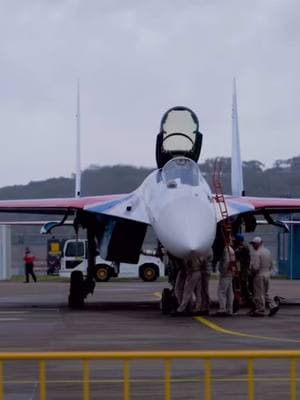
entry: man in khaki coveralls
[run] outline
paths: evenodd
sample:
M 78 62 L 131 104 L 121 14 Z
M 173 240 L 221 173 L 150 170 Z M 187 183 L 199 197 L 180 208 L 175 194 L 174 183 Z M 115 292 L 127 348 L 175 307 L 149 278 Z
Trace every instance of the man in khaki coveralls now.
M 209 283 L 211 272 L 211 268 L 213 255 L 212 250 L 207 257 L 207 258 L 202 261 L 200 269 L 201 271 L 201 277 L 199 282 L 200 288 L 197 286 L 195 293 L 196 297 L 196 305 L 195 310 L 198 315 L 209 315 L 209 305 L 210 301 L 209 290 Z
M 180 304 L 182 300 L 184 288 L 186 277 L 186 263 L 182 260 L 170 255 L 170 261 L 172 265 L 173 270 L 176 270 L 176 277 L 174 287 L 174 293 L 177 300 L 177 303 Z
M 219 316 L 229 316 L 233 315 L 233 302 L 234 296 L 232 283 L 233 275 L 233 264 L 235 264 L 235 252 L 231 246 L 225 246 L 222 257 L 219 263 L 219 278 L 218 293 L 219 309 L 216 315 Z
M 265 314 L 266 305 L 270 308 L 269 316 L 273 315 L 278 311 L 279 307 L 279 303 L 277 303 L 271 299 L 268 293 L 269 289 L 269 285 L 273 263 L 272 262 L 272 257 L 270 252 L 263 244 L 261 237 L 256 237 L 250 242 L 254 249 L 251 255 L 250 269 L 253 275 L 253 289 L 254 293 L 253 300 L 255 308 L 254 311 L 250 312 L 249 315 L 255 317 L 263 317 Z
M 204 260 L 199 257 L 195 257 L 194 259 L 186 261 L 186 274 L 183 292 L 181 301 L 179 306 L 177 309 L 177 314 L 184 313 L 187 309 L 188 306 L 193 299 L 194 293 L 196 296 L 196 309 L 201 307 L 201 284 L 199 284 L 201 279 L 201 266 Z

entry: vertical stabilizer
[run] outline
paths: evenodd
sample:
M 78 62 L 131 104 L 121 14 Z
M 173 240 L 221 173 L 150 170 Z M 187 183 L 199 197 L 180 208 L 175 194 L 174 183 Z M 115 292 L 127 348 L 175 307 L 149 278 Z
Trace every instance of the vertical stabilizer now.
M 80 138 L 80 87 L 80 83 L 78 78 L 77 85 L 77 103 L 76 124 L 76 166 L 75 187 L 75 197 L 80 197 L 81 193 L 81 163 Z
M 243 173 L 241 156 L 240 147 L 239 129 L 238 122 L 237 102 L 236 85 L 236 81 L 234 77 L 233 82 L 233 93 L 232 116 L 232 148 L 231 171 L 231 185 L 232 195 L 239 196 L 244 195 Z

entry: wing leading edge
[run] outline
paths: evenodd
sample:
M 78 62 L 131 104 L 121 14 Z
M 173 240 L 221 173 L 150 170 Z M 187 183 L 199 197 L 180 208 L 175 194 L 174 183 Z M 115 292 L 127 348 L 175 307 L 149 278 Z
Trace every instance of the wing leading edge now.
M 67 215 L 73 215 L 78 211 L 84 211 L 96 214 L 108 216 L 112 218 L 120 218 L 144 223 L 148 224 L 149 222 L 147 213 L 146 213 L 144 205 L 140 198 L 139 193 L 135 192 L 127 194 L 108 195 L 76 198 L 39 199 L 25 200 L 4 200 L 0 201 L 0 212 L 13 213 L 44 214 Z
M 67 198 L 20 200 L 0 200 L 0 212 L 28 213 L 49 214 L 64 214 L 68 211 L 71 215 L 80 210 L 85 210 L 92 206 L 101 205 L 106 206 L 108 208 L 112 205 L 122 201 L 128 195 L 121 194 L 117 195 L 112 195 L 96 196 L 76 198 Z
M 294 198 L 272 198 L 241 196 L 225 196 L 229 216 L 232 216 L 246 213 L 261 214 L 268 213 L 272 214 L 289 213 L 293 213 L 300 212 L 300 199 Z M 218 221 L 221 220 L 220 214 L 218 217 Z

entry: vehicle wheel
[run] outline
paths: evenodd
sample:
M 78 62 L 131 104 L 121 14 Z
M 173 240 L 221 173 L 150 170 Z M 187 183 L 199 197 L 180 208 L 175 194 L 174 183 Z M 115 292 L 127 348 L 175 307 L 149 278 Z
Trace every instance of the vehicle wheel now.
M 144 264 L 141 266 L 140 267 L 139 271 L 139 275 L 142 280 L 146 282 L 152 282 L 156 280 L 159 276 L 159 271 L 157 266 L 158 265 L 149 263 L 150 264 Z
M 164 289 L 163 289 L 161 301 L 161 310 L 164 315 L 170 314 L 173 310 L 177 308 L 176 305 L 176 301 L 173 294 L 171 290 L 167 288 L 166 288 Z
M 105 265 L 97 265 L 95 271 L 95 278 L 97 282 L 105 282 L 109 280 L 111 276 L 110 271 L 108 266 L 104 264 Z

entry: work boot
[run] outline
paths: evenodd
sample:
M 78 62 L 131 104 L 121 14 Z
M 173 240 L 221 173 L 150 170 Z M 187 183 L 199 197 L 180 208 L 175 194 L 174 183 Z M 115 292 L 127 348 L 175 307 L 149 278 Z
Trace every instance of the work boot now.
M 213 315 L 216 317 L 228 317 L 228 313 L 220 311 L 219 311 Z
M 279 306 L 274 306 L 276 307 L 273 307 L 270 311 L 268 315 L 270 316 L 268 317 L 271 317 L 275 315 L 278 311 L 279 310 Z
M 260 312 L 254 311 L 250 312 L 246 315 L 253 317 L 264 317 L 265 315 L 265 314 Z
M 196 315 L 199 316 L 208 316 L 209 314 L 209 310 L 199 310 L 201 311 L 196 311 Z
M 280 305 L 280 300 L 277 295 L 276 297 L 275 295 L 274 300 L 276 302 L 276 306 L 271 309 L 270 310 L 269 315 L 270 317 L 274 315 L 278 312 Z
M 181 311 L 175 310 L 173 311 L 172 311 L 170 315 L 174 317 L 181 317 L 190 315 L 185 311 Z
M 279 303 L 278 305 L 274 307 L 270 310 L 269 315 L 270 317 L 273 316 L 278 312 L 279 308 Z

